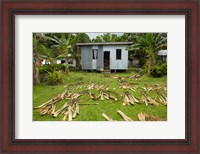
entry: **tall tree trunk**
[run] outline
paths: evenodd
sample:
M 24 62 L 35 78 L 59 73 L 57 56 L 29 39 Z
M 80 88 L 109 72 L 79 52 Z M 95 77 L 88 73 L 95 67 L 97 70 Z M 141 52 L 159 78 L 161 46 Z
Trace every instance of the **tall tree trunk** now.
M 149 53 L 149 57 L 147 61 L 147 72 L 150 77 L 151 73 L 151 70 L 154 65 L 155 65 L 156 61 L 155 59 L 155 55 L 153 51 L 150 51 Z
M 149 60 L 148 67 L 148 74 L 150 77 L 151 73 L 151 62 Z
M 78 70 L 81 70 L 81 67 L 80 60 L 81 62 L 80 57 L 79 55 L 76 59 L 76 68 L 77 66 Z
M 68 61 L 68 57 L 66 57 L 65 60 L 66 61 L 65 68 L 65 72 L 68 76 L 69 72 Z
M 37 54 L 37 51 L 34 51 L 34 55 L 33 70 L 33 83 L 35 84 L 39 84 L 40 82 L 39 68 L 40 66 L 40 60 Z

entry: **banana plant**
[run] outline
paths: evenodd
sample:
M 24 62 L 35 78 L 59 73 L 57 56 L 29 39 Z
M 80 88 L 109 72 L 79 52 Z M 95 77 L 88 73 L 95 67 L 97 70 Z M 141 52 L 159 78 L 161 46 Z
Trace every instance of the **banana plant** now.
M 66 66 L 65 71 L 66 75 L 67 74 L 69 73 L 68 62 L 68 55 L 70 48 L 71 50 L 71 45 L 69 43 L 71 37 L 71 33 L 69 33 L 66 35 L 65 33 L 61 33 L 61 38 L 58 38 L 58 37 L 54 35 L 48 36 L 46 36 L 46 40 L 47 39 L 55 43 L 50 47 L 53 48 L 59 51 L 60 54 L 55 58 L 58 59 L 65 59 L 66 63 L 65 68 Z
M 163 34 L 165 33 L 137 33 L 139 34 L 135 34 L 132 36 L 132 40 L 133 44 L 131 46 L 127 47 L 127 50 L 131 51 L 129 52 L 133 52 L 136 54 L 146 58 L 146 67 L 148 75 L 150 75 L 150 72 L 152 68 L 156 63 L 156 58 L 158 51 L 162 49 L 166 49 L 167 47 L 167 37 Z M 142 54 L 142 55 L 139 54 L 143 53 Z
M 40 79 L 39 68 L 41 64 L 41 60 L 43 59 L 47 59 L 45 58 L 50 57 L 50 53 L 48 49 L 42 44 L 43 39 L 44 41 L 44 37 L 43 33 L 34 33 L 33 36 L 33 78 L 34 84 L 38 84 L 40 83 Z

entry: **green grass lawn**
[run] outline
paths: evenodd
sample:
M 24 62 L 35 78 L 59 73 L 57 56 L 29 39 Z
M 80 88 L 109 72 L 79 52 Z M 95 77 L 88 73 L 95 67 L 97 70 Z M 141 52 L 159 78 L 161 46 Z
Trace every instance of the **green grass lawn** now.
M 142 97 L 142 90 L 143 89 L 139 88 L 135 91 L 127 90 L 119 88 L 119 84 L 118 79 L 113 78 L 109 76 L 113 76 L 128 77 L 124 79 L 130 84 L 134 84 L 138 87 L 144 87 L 144 84 L 158 84 L 164 86 L 167 82 L 167 78 L 166 76 L 159 78 L 155 78 L 144 75 L 141 78 L 141 80 L 137 81 L 133 79 L 127 78 L 137 73 L 131 71 L 123 73 L 112 73 L 105 77 L 103 73 L 85 72 L 70 72 L 69 76 L 65 76 L 64 83 L 60 85 L 52 86 L 42 83 L 39 85 L 33 85 L 33 107 L 39 106 L 54 97 L 66 90 L 66 86 L 71 87 L 69 86 L 78 82 L 82 82 L 84 86 L 90 83 L 97 83 L 100 85 L 109 84 L 109 90 L 115 92 L 118 99 L 117 101 L 107 100 L 92 100 L 89 96 L 85 94 L 81 96 L 79 100 L 80 108 L 80 114 L 73 119 L 73 121 L 106 121 L 102 115 L 104 113 L 114 120 L 120 121 L 124 121 L 123 119 L 117 112 L 119 109 L 123 112 L 129 117 L 135 121 L 139 120 L 137 116 L 140 112 L 146 113 L 160 118 L 160 120 L 165 121 L 167 120 L 167 107 L 159 102 L 159 106 L 151 105 L 146 106 L 144 103 L 140 103 L 133 105 L 123 105 L 123 100 L 120 95 L 125 91 L 129 91 L 133 95 L 139 99 L 143 98 Z M 55 118 L 51 115 L 47 114 L 43 116 L 39 115 L 37 109 L 33 109 L 33 121 L 58 121 L 62 120 L 63 116 L 64 115 L 60 115 Z M 69 100 L 63 100 L 57 103 L 56 110 L 62 107 L 65 102 L 69 102 Z M 87 89 L 87 87 L 83 87 L 72 92 L 80 92 Z M 81 105 L 81 103 L 98 103 L 98 105 Z M 155 96 L 155 92 L 151 91 L 147 93 L 153 98 Z M 91 92 L 98 95 L 99 91 L 92 89 Z

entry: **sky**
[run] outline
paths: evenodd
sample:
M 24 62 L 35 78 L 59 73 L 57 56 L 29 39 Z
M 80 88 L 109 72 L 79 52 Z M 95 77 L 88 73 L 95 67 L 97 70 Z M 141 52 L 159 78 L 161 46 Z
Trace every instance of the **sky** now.
M 103 33 L 100 32 L 96 33 L 98 32 L 94 33 L 86 33 L 90 38 L 91 39 L 95 38 L 96 36 L 106 34 L 102 32 Z M 124 34 L 121 32 L 115 32 L 114 34 L 120 35 Z M 112 32 L 111 34 L 113 34 Z

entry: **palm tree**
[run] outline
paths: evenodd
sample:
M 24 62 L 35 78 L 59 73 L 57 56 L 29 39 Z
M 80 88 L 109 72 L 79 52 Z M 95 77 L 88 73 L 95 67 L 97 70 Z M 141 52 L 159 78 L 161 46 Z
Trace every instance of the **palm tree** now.
M 50 48 L 55 48 L 60 51 L 58 52 L 60 53 L 59 56 L 55 57 L 58 59 L 62 58 L 65 59 L 66 63 L 65 73 L 67 74 L 69 73 L 68 62 L 68 54 L 69 50 L 71 47 L 71 45 L 69 45 L 69 41 L 71 37 L 71 33 L 62 33 L 60 34 L 61 38 L 59 38 L 56 36 L 52 34 L 50 35 L 52 36 L 46 36 L 46 39 L 54 42 L 54 44 L 50 46 L 52 47 Z M 67 36 L 67 40 L 66 38 Z
M 44 59 L 45 59 L 52 56 L 50 50 L 44 45 L 43 44 L 43 40 L 44 42 L 45 38 L 43 34 L 44 33 L 34 33 L 33 36 L 33 83 L 35 84 L 39 84 L 40 82 L 39 68 L 41 64 L 43 58 Z
M 34 84 L 38 84 L 40 83 L 40 79 L 39 68 L 41 64 L 43 58 L 44 59 L 49 59 L 52 65 L 54 63 L 54 59 L 56 54 L 55 53 L 52 49 L 48 47 L 48 43 L 49 43 L 47 38 L 44 33 L 34 33 L 33 36 L 33 82 Z
M 129 52 L 133 51 L 137 54 L 138 52 L 142 52 L 145 54 L 142 56 L 146 56 L 147 60 L 146 61 L 146 66 L 148 75 L 150 75 L 150 72 L 152 68 L 156 63 L 156 58 L 159 50 L 168 48 L 167 47 L 167 39 L 166 34 L 162 33 L 140 33 L 132 35 L 133 43 L 131 46 L 127 47 L 127 50 L 131 51 Z

